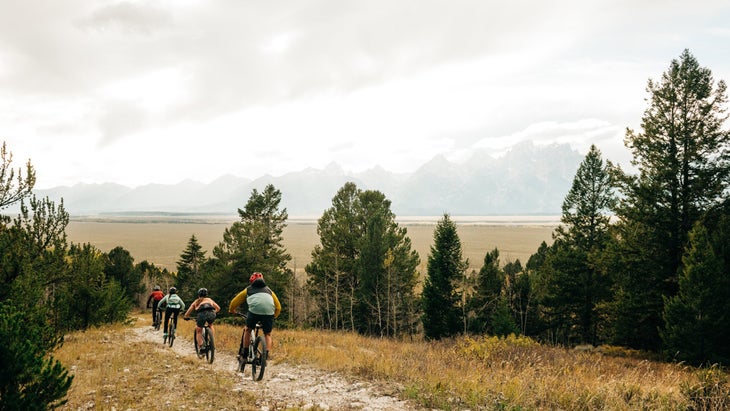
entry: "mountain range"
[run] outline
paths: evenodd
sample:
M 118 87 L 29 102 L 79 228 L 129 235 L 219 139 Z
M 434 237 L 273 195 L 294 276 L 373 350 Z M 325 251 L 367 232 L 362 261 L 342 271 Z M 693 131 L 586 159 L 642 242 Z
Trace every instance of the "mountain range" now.
M 411 173 L 393 173 L 378 167 L 359 173 L 347 173 L 335 162 L 322 169 L 307 169 L 278 176 L 265 175 L 254 180 L 226 175 L 207 184 L 187 179 L 176 184 L 150 184 L 132 188 L 112 183 L 65 186 L 35 190 L 36 197 L 47 197 L 57 202 L 63 197 L 65 209 L 73 216 L 125 213 L 183 213 L 236 215 L 238 209 L 244 207 L 254 188 L 261 192 L 269 183 L 282 192 L 281 208 L 286 208 L 289 215 L 319 217 L 331 204 L 332 199 L 340 188 L 348 181 L 354 182 L 360 190 L 379 190 L 392 202 L 391 209 L 397 216 L 437 216 L 446 213 L 456 216 L 519 215 L 561 215 L 561 205 L 570 188 L 576 171 L 584 156 L 564 144 L 539 146 L 527 141 L 514 146 L 501 157 L 495 158 L 484 152 L 476 152 L 467 161 L 460 163 L 451 162 L 440 154 Z

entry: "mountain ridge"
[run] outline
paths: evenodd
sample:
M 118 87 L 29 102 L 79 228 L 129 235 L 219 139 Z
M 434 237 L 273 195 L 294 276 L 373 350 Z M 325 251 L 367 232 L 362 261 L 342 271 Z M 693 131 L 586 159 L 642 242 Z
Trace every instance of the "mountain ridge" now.
M 462 164 L 450 161 L 443 155 L 436 156 L 411 173 L 393 173 L 378 166 L 360 173 L 347 173 L 338 163 L 330 163 L 323 169 L 308 168 L 278 176 L 264 175 L 255 179 L 224 175 L 207 184 L 189 179 L 173 184 L 152 183 L 133 188 L 114 183 L 80 184 L 35 190 L 33 194 L 58 202 L 63 198 L 65 208 L 72 216 L 138 212 L 236 214 L 237 210 L 244 207 L 253 189 L 262 191 L 267 184 L 273 184 L 282 194 L 281 206 L 292 216 L 312 215 L 317 216 L 331 206 L 331 200 L 346 182 L 354 182 L 360 190 L 380 190 L 391 202 L 391 210 L 397 215 L 521 215 L 560 214 L 562 202 L 569 190 L 576 171 L 584 156 L 564 144 L 538 146 L 531 143 L 521 143 L 513 147 L 502 157 L 494 158 L 483 152 L 476 153 Z

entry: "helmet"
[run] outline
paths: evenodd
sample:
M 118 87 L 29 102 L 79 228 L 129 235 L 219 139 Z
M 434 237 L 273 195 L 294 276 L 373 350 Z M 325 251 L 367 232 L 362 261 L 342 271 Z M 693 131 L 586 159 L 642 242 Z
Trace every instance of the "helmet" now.
M 200 297 L 204 297 L 208 295 L 208 290 L 205 288 L 200 288 L 198 291 L 198 296 Z
M 170 287 L 169 292 L 169 294 L 176 294 L 177 292 L 177 291 L 176 287 L 172 286 L 174 287 Z
M 253 272 L 249 279 L 250 284 L 251 283 L 252 283 L 258 279 L 264 280 L 262 273 L 258 272 Z
M 154 286 L 153 290 L 156 291 L 162 290 L 161 289 L 159 285 L 155 285 L 157 286 Z

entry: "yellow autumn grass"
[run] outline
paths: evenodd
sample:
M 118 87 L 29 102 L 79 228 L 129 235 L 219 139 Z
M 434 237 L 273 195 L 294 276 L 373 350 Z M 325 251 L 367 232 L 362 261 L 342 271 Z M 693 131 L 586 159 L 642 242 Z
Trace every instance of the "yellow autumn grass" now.
M 212 372 L 209 366 L 193 356 L 180 356 L 160 344 L 137 339 L 133 327 L 140 325 L 111 325 L 67 334 L 64 345 L 53 355 L 69 369 L 74 378 L 64 409 L 73 410 L 106 410 L 181 409 L 212 410 L 259 410 L 255 405 L 255 396 L 247 392 L 234 390 L 232 379 Z
M 478 337 L 429 342 L 418 339 L 398 340 L 363 337 L 354 333 L 311 330 L 276 330 L 268 374 L 281 362 L 310 365 L 356 379 L 363 379 L 376 383 L 394 395 L 411 399 L 425 409 L 435 409 L 636 410 L 682 410 L 689 409 L 720 410 L 730 405 L 730 388 L 725 374 L 717 370 L 708 379 L 707 372 L 682 365 L 657 362 L 628 351 L 615 348 L 603 352 L 585 352 L 545 346 L 523 337 Z M 201 384 L 210 369 L 194 358 L 182 358 L 156 348 L 159 344 L 129 341 L 133 333 L 128 326 L 108 326 L 100 329 L 71 334 L 57 356 L 76 376 L 69 398 L 68 409 L 76 409 L 91 402 L 108 409 L 110 404 L 118 404 L 117 410 L 133 405 L 134 410 L 169 401 L 198 409 L 246 409 L 241 404 L 254 404 L 253 394 L 239 393 L 232 395 L 230 383 L 223 379 L 215 384 Z M 241 327 L 217 323 L 216 328 L 216 346 L 218 351 L 236 352 L 240 340 Z M 180 322 L 179 338 L 192 338 L 192 322 Z M 186 377 L 178 379 L 165 377 L 166 364 L 175 364 L 175 372 Z

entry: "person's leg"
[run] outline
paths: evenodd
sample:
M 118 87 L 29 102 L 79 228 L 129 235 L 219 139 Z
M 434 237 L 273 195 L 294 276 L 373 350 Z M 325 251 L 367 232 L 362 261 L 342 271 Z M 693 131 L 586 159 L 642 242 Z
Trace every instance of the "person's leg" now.
M 272 349 L 273 339 L 272 341 L 271 333 L 266 333 L 265 336 L 267 351 L 269 351 L 269 353 Z
M 164 322 L 163 335 L 165 335 L 165 337 L 168 333 L 168 327 L 170 316 L 170 310 L 166 309 L 165 311 Z
M 196 326 L 196 329 L 195 336 L 198 346 L 198 347 L 202 347 L 202 327 L 200 327 Z

